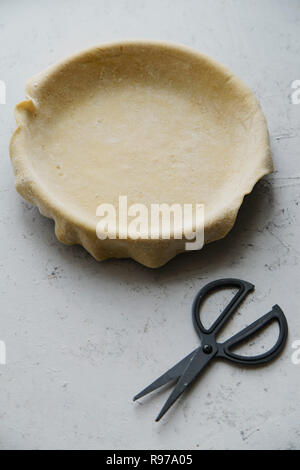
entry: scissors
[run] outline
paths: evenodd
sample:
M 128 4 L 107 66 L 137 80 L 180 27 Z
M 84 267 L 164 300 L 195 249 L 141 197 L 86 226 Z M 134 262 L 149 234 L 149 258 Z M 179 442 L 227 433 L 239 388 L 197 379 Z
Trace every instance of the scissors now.
M 248 294 L 254 289 L 254 285 L 248 282 L 242 280 L 230 278 L 216 280 L 209 283 L 202 288 L 195 297 L 192 308 L 192 314 L 194 327 L 201 340 L 201 346 L 196 349 L 143 390 L 133 398 L 134 401 L 157 389 L 171 381 L 176 380 L 176 385 L 157 417 L 155 421 L 159 421 L 174 403 L 213 359 L 218 358 L 225 359 L 236 364 L 247 365 L 258 365 L 267 363 L 276 357 L 282 350 L 286 342 L 288 331 L 288 327 L 286 318 L 282 310 L 278 305 L 274 305 L 270 311 L 236 334 L 222 343 L 216 342 L 216 336 Z M 279 325 L 279 333 L 277 341 L 272 348 L 262 354 L 254 356 L 245 356 L 234 353 L 232 349 L 257 333 L 273 321 L 276 321 Z M 200 318 L 200 309 L 205 299 L 212 293 L 224 287 L 237 287 L 238 291 L 219 316 L 209 329 L 205 329 Z

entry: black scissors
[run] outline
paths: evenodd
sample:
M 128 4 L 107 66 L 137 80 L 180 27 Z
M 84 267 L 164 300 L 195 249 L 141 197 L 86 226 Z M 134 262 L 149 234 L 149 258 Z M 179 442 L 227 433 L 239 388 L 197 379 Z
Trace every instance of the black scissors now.
M 172 405 L 203 370 L 214 358 L 222 358 L 238 364 L 247 365 L 259 365 L 270 361 L 276 357 L 282 350 L 286 342 L 288 331 L 288 327 L 286 318 L 282 310 L 278 305 L 274 305 L 270 311 L 247 327 L 224 342 L 219 344 L 216 340 L 216 336 L 227 321 L 248 294 L 254 289 L 254 285 L 242 280 L 229 278 L 214 281 L 204 286 L 198 293 L 195 298 L 192 309 L 192 313 L 194 326 L 201 340 L 201 346 L 196 349 L 182 360 L 134 397 L 134 401 L 164 385 L 170 381 L 177 380 L 176 385 L 156 419 L 158 422 Z M 279 335 L 277 341 L 271 349 L 259 355 L 253 356 L 244 356 L 236 354 L 232 351 L 233 348 L 261 330 L 274 320 L 278 322 L 279 326 Z M 204 299 L 213 292 L 223 287 L 237 287 L 238 291 L 209 329 L 205 329 L 200 318 L 199 311 Z

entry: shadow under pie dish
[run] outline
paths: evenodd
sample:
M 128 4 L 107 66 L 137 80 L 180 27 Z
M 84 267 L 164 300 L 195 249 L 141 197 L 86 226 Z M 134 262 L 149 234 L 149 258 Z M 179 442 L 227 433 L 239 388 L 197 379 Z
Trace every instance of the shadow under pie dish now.
M 72 56 L 30 79 L 26 88 L 26 100 L 16 106 L 16 118 L 18 126 L 11 140 L 10 151 L 17 191 L 28 201 L 38 206 L 40 213 L 55 220 L 55 232 L 59 240 L 69 245 L 80 244 L 97 260 L 112 258 L 132 258 L 148 267 L 158 267 L 185 250 L 186 239 L 164 238 L 164 233 L 157 239 L 121 238 L 118 233 L 115 239 L 99 239 L 95 230 L 99 221 L 96 211 L 99 204 L 112 204 L 118 210 L 119 196 L 127 196 L 128 206 L 138 203 L 150 208 L 150 204 L 204 204 L 204 241 L 208 243 L 224 237 L 232 227 L 244 197 L 260 178 L 273 170 L 266 122 L 257 99 L 248 87 L 227 69 L 210 58 L 186 47 L 167 43 L 135 41 L 109 44 L 89 49 Z

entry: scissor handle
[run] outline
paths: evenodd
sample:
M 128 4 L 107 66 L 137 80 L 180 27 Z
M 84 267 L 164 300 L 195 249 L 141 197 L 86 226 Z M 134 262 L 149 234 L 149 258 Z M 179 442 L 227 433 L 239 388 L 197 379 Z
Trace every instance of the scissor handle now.
M 239 279 L 229 278 L 224 279 L 220 279 L 209 283 L 202 288 L 195 297 L 192 308 L 193 322 L 195 328 L 201 339 L 203 339 L 203 335 L 208 335 L 212 334 L 215 336 L 241 303 L 248 293 L 254 289 L 254 285 L 248 282 Z M 200 313 L 200 307 L 206 297 L 213 292 L 218 290 L 224 287 L 237 287 L 238 291 L 222 312 L 217 318 L 210 328 L 206 329 L 201 322 Z
M 218 344 L 218 351 L 217 356 L 225 358 L 233 362 L 244 365 L 257 365 L 265 363 L 276 357 L 282 350 L 286 341 L 288 333 L 288 327 L 286 318 L 282 310 L 278 305 L 274 305 L 272 310 L 226 341 L 222 344 Z M 271 349 L 262 354 L 254 356 L 244 356 L 233 353 L 231 349 L 257 333 L 274 320 L 279 324 L 279 335 L 277 341 Z

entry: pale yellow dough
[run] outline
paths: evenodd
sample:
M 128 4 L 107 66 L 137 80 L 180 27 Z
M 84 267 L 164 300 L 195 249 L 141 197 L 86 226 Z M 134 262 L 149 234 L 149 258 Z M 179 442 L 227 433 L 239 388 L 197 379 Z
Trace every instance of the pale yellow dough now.
M 149 267 L 159 267 L 185 249 L 185 240 L 108 240 L 99 240 L 96 235 L 96 208 L 101 202 L 117 204 L 119 195 L 128 195 L 128 204 L 142 202 L 148 206 L 152 203 L 205 203 L 205 243 L 224 237 L 232 227 L 245 194 L 249 193 L 259 178 L 272 171 L 268 132 L 264 116 L 253 92 L 227 69 L 206 56 L 182 46 L 148 42 L 126 42 L 96 47 L 73 56 L 32 78 L 27 85 L 27 99 L 16 106 L 16 119 L 19 126 L 12 139 L 10 149 L 17 191 L 28 201 L 38 206 L 42 214 L 55 220 L 55 229 L 58 239 L 67 244 L 81 244 L 98 260 L 114 257 L 130 257 Z

